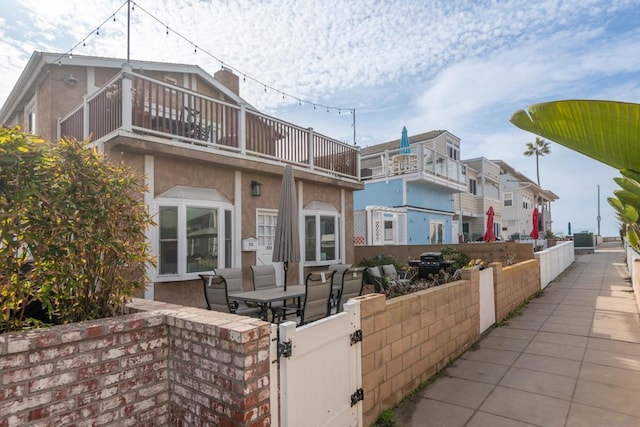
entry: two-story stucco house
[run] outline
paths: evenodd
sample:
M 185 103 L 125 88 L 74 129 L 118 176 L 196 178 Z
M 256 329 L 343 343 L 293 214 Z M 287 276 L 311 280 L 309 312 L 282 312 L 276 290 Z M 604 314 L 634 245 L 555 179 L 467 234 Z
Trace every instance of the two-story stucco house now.
M 551 205 L 553 201 L 558 200 L 558 196 L 551 191 L 544 189 L 508 164 L 500 160 L 495 160 L 492 162 L 500 166 L 500 180 L 503 187 L 502 230 L 502 235 L 507 239 L 528 239 L 533 229 L 537 227 L 541 240 L 547 231 L 552 230 Z M 538 223 L 533 225 L 533 217 L 532 213 L 534 209 L 538 209 Z
M 399 139 L 363 148 L 361 160 L 361 178 L 365 186 L 364 190 L 356 192 L 354 196 L 355 221 L 354 226 L 354 242 L 358 245 L 392 245 L 403 244 L 414 245 L 448 243 L 458 243 L 459 221 L 455 216 L 455 195 L 468 189 L 464 167 L 460 161 L 460 139 L 446 130 L 438 130 L 409 137 L 409 147 L 401 148 Z
M 113 161 L 125 163 L 146 179 L 148 190 L 144 198 L 158 225 L 147 233 L 153 252 L 157 257 L 157 267 L 148 270 L 151 281 L 146 292 L 147 298 L 195 306 L 205 306 L 199 273 L 221 267 L 243 267 L 245 284 L 251 284 L 250 264 L 270 264 L 282 174 L 286 164 L 293 165 L 297 192 L 302 262 L 291 266 L 288 279 L 302 281 L 305 270 L 335 262 L 353 262 L 353 192 L 362 188 L 359 178 L 359 149 L 301 127 L 262 114 L 239 96 L 239 77 L 223 69 L 211 75 L 196 65 L 135 61 L 128 63 L 121 59 L 34 52 L 0 112 L 0 125 L 20 125 L 52 142 L 64 137 L 87 139 Z

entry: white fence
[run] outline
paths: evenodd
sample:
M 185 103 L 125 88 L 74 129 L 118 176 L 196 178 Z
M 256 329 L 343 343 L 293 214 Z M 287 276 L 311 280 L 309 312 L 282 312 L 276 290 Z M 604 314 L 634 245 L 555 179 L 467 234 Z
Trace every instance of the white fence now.
M 480 284 L 479 288 L 480 300 L 479 302 L 480 306 L 480 332 L 481 334 L 494 324 L 496 320 L 495 315 L 495 302 L 494 291 L 493 268 L 488 268 L 480 271 Z
M 280 325 L 279 344 L 280 350 L 280 427 L 314 426 L 358 427 L 363 425 L 362 404 L 363 393 L 362 389 L 360 307 L 360 301 L 352 300 L 343 305 L 345 311 L 297 328 L 295 322 L 286 322 Z
M 626 249 L 626 256 L 627 264 L 629 271 L 630 275 L 637 307 L 640 311 L 640 254 L 630 246 L 625 243 Z
M 540 266 L 540 281 L 541 289 L 543 289 L 553 280 L 574 262 L 575 258 L 574 247 L 573 241 L 565 241 L 542 251 L 534 253 L 535 258 L 539 260 Z

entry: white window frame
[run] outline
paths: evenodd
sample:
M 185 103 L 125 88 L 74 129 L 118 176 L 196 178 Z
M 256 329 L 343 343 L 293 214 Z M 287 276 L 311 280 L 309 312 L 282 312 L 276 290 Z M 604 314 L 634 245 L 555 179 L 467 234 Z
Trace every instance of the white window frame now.
M 177 207 L 177 268 L 178 272 L 174 274 L 160 274 L 160 265 L 155 270 L 155 276 L 151 279 L 156 282 L 180 281 L 185 280 L 197 280 L 202 271 L 187 273 L 187 225 L 186 216 L 187 208 L 217 209 L 218 237 L 217 235 L 218 245 L 217 259 L 218 261 L 217 268 L 224 267 L 226 256 L 226 241 L 228 236 L 225 235 L 226 226 L 225 221 L 225 211 L 231 211 L 231 237 L 233 237 L 233 226 L 234 210 L 233 205 L 221 202 L 209 202 L 201 200 L 197 200 L 166 198 L 156 198 L 154 205 L 155 212 L 159 215 L 160 207 Z M 160 224 L 157 224 L 154 242 L 154 256 L 160 257 Z
M 24 130 L 33 134 L 36 134 L 37 130 L 37 125 L 36 102 L 36 98 L 34 95 L 26 105 L 24 112 L 25 129 Z
M 318 266 L 339 263 L 341 259 L 340 234 L 340 215 L 337 211 L 321 210 L 303 210 L 303 215 L 302 219 L 303 223 L 303 238 L 304 242 L 303 247 L 303 259 L 304 266 Z M 330 217 L 334 218 L 334 223 L 335 259 L 321 259 L 321 238 L 320 221 L 321 217 Z M 306 247 L 307 233 L 306 220 L 307 217 L 315 217 L 315 246 L 316 260 L 307 260 Z
M 429 238 L 430 244 L 444 244 L 445 242 L 445 225 L 444 221 L 440 220 L 430 220 L 429 225 Z M 432 239 L 432 227 L 436 225 L 436 234 L 438 234 L 438 229 L 440 229 L 442 238 L 442 242 L 434 242 Z
M 522 208 L 526 210 L 531 208 L 532 206 L 532 197 L 527 195 L 523 195 L 522 198 Z
M 475 195 L 477 195 L 477 179 L 473 178 L 469 178 L 469 193 Z
M 451 159 L 456 161 L 460 160 L 460 143 L 448 139 L 446 140 L 447 150 L 447 156 Z
M 513 193 L 511 192 L 505 192 L 504 194 L 503 205 L 506 207 L 512 207 L 513 205 Z M 508 204 L 506 203 L 509 202 Z

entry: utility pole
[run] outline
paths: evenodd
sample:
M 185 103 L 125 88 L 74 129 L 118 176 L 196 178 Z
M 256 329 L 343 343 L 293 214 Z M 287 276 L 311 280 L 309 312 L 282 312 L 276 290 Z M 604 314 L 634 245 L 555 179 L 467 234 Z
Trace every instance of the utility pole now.
M 601 220 L 600 209 L 600 187 L 598 183 L 597 188 L 598 197 L 597 214 L 597 235 L 600 236 L 600 224 Z

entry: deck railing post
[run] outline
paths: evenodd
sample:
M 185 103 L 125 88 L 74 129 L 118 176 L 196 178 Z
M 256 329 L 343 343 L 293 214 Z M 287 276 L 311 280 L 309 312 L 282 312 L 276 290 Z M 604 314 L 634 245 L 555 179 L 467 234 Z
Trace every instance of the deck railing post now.
M 308 128 L 308 148 L 309 158 L 308 160 L 310 169 L 313 170 L 314 168 L 315 147 L 314 144 L 314 131 L 312 127 Z
M 417 145 L 417 156 L 418 162 L 417 167 L 420 172 L 424 170 L 424 142 L 422 142 Z
M 240 113 L 238 117 L 238 142 L 240 151 L 242 154 L 246 154 L 246 137 L 247 133 L 246 126 L 247 121 L 246 118 L 246 104 L 241 102 L 240 107 Z
M 89 104 L 87 100 L 88 96 L 87 94 L 83 95 L 83 124 L 82 137 L 84 141 L 88 140 L 90 134 L 89 123 L 90 122 L 89 117 L 90 113 L 89 108 Z
M 133 70 L 130 64 L 125 63 L 122 67 L 122 97 L 121 95 L 122 103 L 122 128 L 127 131 L 132 131 L 132 125 L 133 106 L 132 98 L 133 100 L 132 90 L 133 86 L 132 81 L 131 74 Z

